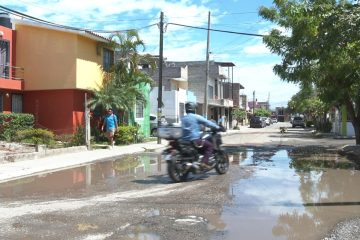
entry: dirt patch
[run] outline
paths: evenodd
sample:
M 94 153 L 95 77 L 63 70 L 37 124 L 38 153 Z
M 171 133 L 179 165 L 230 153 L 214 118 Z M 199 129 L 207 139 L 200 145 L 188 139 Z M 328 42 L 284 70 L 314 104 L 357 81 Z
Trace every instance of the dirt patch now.
M 330 168 L 353 169 L 359 169 L 360 165 L 356 162 L 351 159 L 347 153 L 339 154 L 339 149 L 334 148 L 330 148 L 322 146 L 301 146 L 299 147 L 295 147 L 289 150 L 289 155 L 293 160 L 291 163 L 292 166 L 304 170 L 314 168 Z
M 0 142 L 0 156 L 2 155 L 6 155 L 24 153 L 28 153 L 36 151 L 34 150 L 36 149 L 32 146 L 23 144 L 15 143 Z

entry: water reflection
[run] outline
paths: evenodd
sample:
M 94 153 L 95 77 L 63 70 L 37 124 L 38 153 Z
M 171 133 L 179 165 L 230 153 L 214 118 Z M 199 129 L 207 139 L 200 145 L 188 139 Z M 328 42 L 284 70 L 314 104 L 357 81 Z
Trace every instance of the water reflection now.
M 222 213 L 222 219 L 226 226 L 226 233 L 224 239 L 238 239 L 239 235 L 246 239 L 307 239 L 312 240 L 324 238 L 337 222 L 345 218 L 356 217 L 360 211 L 360 193 L 357 189 L 360 178 L 360 173 L 354 164 L 333 152 L 325 152 L 302 155 L 298 152 L 296 156 L 290 155 L 288 150 L 254 148 L 247 151 L 247 158 L 239 161 L 240 167 L 253 169 L 251 177 L 234 182 L 231 186 L 232 197 L 233 201 Z M 261 232 L 257 229 L 261 225 Z
M 99 185 L 104 188 L 109 189 L 114 189 L 119 187 L 119 179 L 133 177 L 134 178 L 162 172 L 161 160 L 161 156 L 154 154 L 141 154 L 143 155 L 131 156 L 127 156 L 114 161 L 105 161 L 61 171 L 48 173 L 21 179 L 0 184 L 0 198 L 8 198 L 24 196 L 45 195 L 62 195 L 65 193 L 77 192 L 82 191 L 93 185 Z

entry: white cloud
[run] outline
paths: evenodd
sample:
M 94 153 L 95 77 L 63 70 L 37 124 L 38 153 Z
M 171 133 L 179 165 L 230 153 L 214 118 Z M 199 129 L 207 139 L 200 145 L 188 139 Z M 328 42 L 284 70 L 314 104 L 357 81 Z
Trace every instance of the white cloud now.
M 249 46 L 244 47 L 243 52 L 246 54 L 257 54 L 255 55 L 262 54 L 270 54 L 270 52 L 268 48 L 263 44 L 262 43 L 260 44 Z
M 82 1 L 66 0 L 51 1 L 47 0 L 24 0 L 12 1 L 9 5 L 9 0 L 0 0 L 1 4 L 13 9 L 16 7 L 20 11 L 32 16 L 61 24 L 83 28 L 113 30 L 122 30 L 132 28 L 140 28 L 159 22 L 160 12 L 163 11 L 165 15 L 165 23 L 178 23 L 186 25 L 207 27 L 208 11 L 212 12 L 211 23 L 215 24 L 225 21 L 226 14 L 215 16 L 220 12 L 224 13 L 225 9 L 211 9 L 207 6 L 213 5 L 215 1 L 205 0 L 196 1 L 190 0 L 132 0 L 107 0 L 103 1 L 93 0 Z M 240 82 L 245 88 L 245 92 L 250 97 L 255 89 L 258 101 L 266 101 L 270 91 L 270 102 L 285 105 L 290 97 L 297 92 L 297 87 L 282 81 L 271 71 L 274 64 L 274 57 L 265 46 L 260 38 L 232 36 L 227 34 L 223 35 L 212 33 L 210 50 L 215 52 L 209 56 L 211 60 L 220 61 L 231 61 L 235 63 L 234 82 Z M 167 26 L 164 35 L 164 58 L 172 61 L 199 60 L 206 60 L 206 31 L 165 24 Z M 159 54 L 159 30 L 157 25 L 149 28 L 141 29 L 138 35 L 144 40 L 146 47 L 146 52 L 157 55 Z M 270 28 L 277 27 L 268 23 L 257 22 L 252 26 L 249 22 L 242 27 L 256 26 L 251 31 L 264 34 L 268 32 Z M 238 7 L 241 1 L 233 0 Z M 247 20 L 251 22 L 252 18 Z
M 248 99 L 252 99 L 253 91 L 255 91 L 255 96 L 258 101 L 267 101 L 270 94 L 270 102 L 271 108 L 286 106 L 288 101 L 299 89 L 297 85 L 291 83 L 287 83 L 279 79 L 279 77 L 275 75 L 272 69 L 275 63 L 261 63 L 249 65 L 248 63 L 236 63 L 237 66 L 234 71 L 234 81 L 239 82 L 245 87 L 244 92 L 248 97 Z

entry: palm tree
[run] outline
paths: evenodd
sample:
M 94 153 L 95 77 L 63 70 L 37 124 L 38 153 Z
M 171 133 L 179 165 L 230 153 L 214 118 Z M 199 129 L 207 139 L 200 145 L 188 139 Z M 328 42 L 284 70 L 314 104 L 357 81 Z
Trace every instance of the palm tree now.
M 140 70 L 139 66 L 144 63 L 149 64 L 154 70 L 156 63 L 150 54 L 141 55 L 137 52 L 140 47 L 144 52 L 145 46 L 143 42 L 139 37 L 137 31 L 133 30 L 125 33 L 117 33 L 110 36 L 110 44 L 103 46 L 113 49 L 115 53 L 115 63 L 110 72 L 104 75 L 103 85 L 97 90 L 93 89 L 93 98 L 89 101 L 89 105 L 93 110 L 96 106 L 105 109 L 111 107 L 115 109 L 131 112 L 137 101 L 141 103 L 146 103 L 145 97 L 138 86 L 154 83 L 151 78 Z

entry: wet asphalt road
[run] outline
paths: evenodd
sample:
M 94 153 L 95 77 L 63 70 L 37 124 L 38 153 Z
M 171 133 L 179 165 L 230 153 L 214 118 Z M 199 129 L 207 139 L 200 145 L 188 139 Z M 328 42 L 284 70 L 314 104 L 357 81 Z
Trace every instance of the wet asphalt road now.
M 124 174 L 113 177 L 105 169 L 112 169 L 103 164 L 103 171 L 99 180 L 93 184 L 69 190 L 53 191 L 40 194 L 29 193 L 18 197 L 11 196 L 1 199 L 0 212 L 0 239 L 129 239 L 200 239 L 253 239 L 248 236 L 241 237 L 241 233 L 235 238 L 230 238 L 228 234 L 229 228 L 225 223 L 222 214 L 232 204 L 235 196 L 231 187 L 233 183 L 242 180 L 250 179 L 257 169 L 250 167 L 242 167 L 234 160 L 228 173 L 224 175 L 217 175 L 215 171 L 205 174 L 193 176 L 188 182 L 172 184 L 166 173 L 166 167 L 154 153 L 154 169 L 150 171 L 127 172 L 126 168 L 121 168 Z M 286 136 L 278 135 L 278 124 L 262 129 L 251 129 L 241 136 L 233 135 L 224 137 L 224 142 L 231 151 L 242 151 L 241 146 L 271 146 L 275 149 L 281 146 L 290 145 L 311 145 L 322 141 L 304 138 L 304 129 L 296 129 Z M 330 239 L 359 239 L 354 230 L 358 226 L 356 220 L 352 222 L 339 223 L 338 228 L 327 231 Z M 71 172 L 72 182 L 81 181 L 81 176 L 75 172 Z M 332 146 L 344 144 L 330 140 Z M 20 192 L 20 187 L 15 187 L 11 190 Z M 304 239 L 300 237 L 287 239 Z M 56 181 L 63 181 L 59 177 Z M 130 160 L 127 164 L 132 165 Z M 296 138 L 295 133 L 299 134 Z
M 2 216 L 0 216 L 1 229 L 0 234 L 0 239 L 209 239 L 212 235 L 221 234 L 221 221 L 220 217 L 224 204 L 231 199 L 228 187 L 230 182 L 237 178 L 246 177 L 247 173 L 238 168 L 232 168 L 229 174 L 220 176 L 213 172 L 192 178 L 188 182 L 173 184 L 164 173 L 150 176 L 131 176 L 106 179 L 81 191 L 33 197 L 27 196 L 15 201 L 8 199 L 3 200 L 0 209 Z

